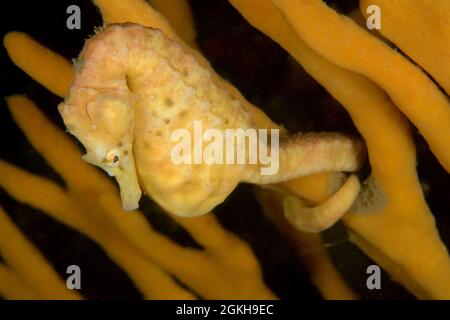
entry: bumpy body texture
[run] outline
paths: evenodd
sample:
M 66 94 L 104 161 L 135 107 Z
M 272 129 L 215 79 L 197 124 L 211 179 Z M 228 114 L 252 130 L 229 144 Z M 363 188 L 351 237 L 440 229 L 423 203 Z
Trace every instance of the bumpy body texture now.
M 360 143 L 343 135 L 328 133 L 310 134 L 282 139 L 279 152 L 279 169 L 275 175 L 260 175 L 261 164 L 175 164 L 171 158 L 171 152 L 177 143 L 170 138 L 175 129 L 184 128 L 193 134 L 195 121 L 201 121 L 204 130 L 211 129 L 225 130 L 255 128 L 251 115 L 229 92 L 214 82 L 209 71 L 198 64 L 195 58 L 184 50 L 183 46 L 165 37 L 161 31 L 132 24 L 109 25 L 86 42 L 78 60 L 77 73 L 69 95 L 59 109 L 69 132 L 77 137 L 87 149 L 85 160 L 102 168 L 118 180 L 124 209 L 128 210 L 137 209 L 142 190 L 169 212 L 183 216 L 192 216 L 207 213 L 228 196 L 239 182 L 273 183 L 295 178 L 299 176 L 326 171 L 356 171 L 361 164 L 363 151 Z

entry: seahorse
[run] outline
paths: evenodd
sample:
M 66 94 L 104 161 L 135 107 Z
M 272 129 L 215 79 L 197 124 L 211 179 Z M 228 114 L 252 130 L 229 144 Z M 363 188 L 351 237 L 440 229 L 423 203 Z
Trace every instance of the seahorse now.
M 220 130 L 258 128 L 241 102 L 212 78 L 211 72 L 204 67 L 179 43 L 166 37 L 161 31 L 136 24 L 126 23 L 105 26 L 86 42 L 79 56 L 75 78 L 67 97 L 58 107 L 68 132 L 75 136 L 86 148 L 84 160 L 103 169 L 117 180 L 124 210 L 137 209 L 143 191 L 167 211 L 180 216 L 197 216 L 211 211 L 214 207 L 223 202 L 240 182 L 259 184 L 271 184 L 314 173 L 339 171 L 354 172 L 360 168 L 364 157 L 364 147 L 362 141 L 337 133 L 311 133 L 281 138 L 279 150 L 279 169 L 274 175 L 261 175 L 261 163 L 227 164 L 174 164 L 171 160 L 171 151 L 177 143 L 171 139 L 171 132 L 182 127 L 192 133 L 194 121 L 201 121 L 204 129 L 212 128 Z M 267 141 L 268 149 L 272 145 Z

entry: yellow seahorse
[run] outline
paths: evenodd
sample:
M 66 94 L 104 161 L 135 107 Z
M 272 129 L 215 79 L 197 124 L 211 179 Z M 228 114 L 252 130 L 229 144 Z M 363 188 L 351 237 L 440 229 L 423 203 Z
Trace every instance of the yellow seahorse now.
M 69 132 L 77 137 L 87 149 L 85 160 L 103 169 L 116 178 L 121 188 L 121 196 L 124 209 L 129 210 L 137 208 L 141 193 L 141 188 L 165 209 L 180 216 L 195 216 L 209 212 L 229 195 L 240 181 L 261 184 L 275 183 L 314 173 L 328 171 L 355 171 L 360 167 L 364 156 L 364 148 L 360 141 L 340 134 L 324 133 L 300 135 L 283 139 L 280 144 L 278 173 L 271 175 L 260 174 L 261 163 L 251 164 L 174 164 L 171 160 L 171 152 L 176 144 L 169 136 L 177 128 L 184 128 L 193 133 L 194 121 L 201 121 L 204 129 L 213 128 L 220 130 L 256 128 L 251 117 L 238 100 L 213 80 L 208 70 L 199 65 L 195 58 L 184 50 L 180 44 L 166 37 L 160 30 L 148 28 L 135 24 L 116 24 L 107 26 L 87 41 L 78 59 L 77 70 L 69 95 L 58 108 Z M 352 190 L 355 199 L 359 189 L 359 183 Z

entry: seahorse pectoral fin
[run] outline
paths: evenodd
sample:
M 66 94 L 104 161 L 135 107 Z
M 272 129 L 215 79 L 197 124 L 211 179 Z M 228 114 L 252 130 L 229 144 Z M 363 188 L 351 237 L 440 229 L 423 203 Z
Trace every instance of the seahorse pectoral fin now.
M 142 192 L 140 188 L 135 165 L 133 157 L 129 157 L 125 163 L 121 167 L 117 167 L 112 170 L 112 173 L 115 177 L 119 185 L 120 189 L 120 193 L 122 204 L 122 206 L 125 211 L 129 211 L 137 209 L 139 206 L 139 202 Z

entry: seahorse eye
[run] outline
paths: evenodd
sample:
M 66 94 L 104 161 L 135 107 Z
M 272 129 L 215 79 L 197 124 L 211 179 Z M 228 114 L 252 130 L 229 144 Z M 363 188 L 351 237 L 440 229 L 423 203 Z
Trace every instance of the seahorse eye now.
M 106 155 L 105 160 L 106 165 L 110 166 L 111 167 L 115 167 L 119 166 L 121 158 L 121 153 L 119 150 L 115 149 L 112 149 L 114 150 L 110 150 Z

